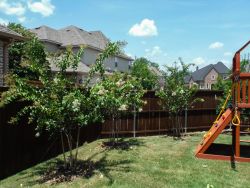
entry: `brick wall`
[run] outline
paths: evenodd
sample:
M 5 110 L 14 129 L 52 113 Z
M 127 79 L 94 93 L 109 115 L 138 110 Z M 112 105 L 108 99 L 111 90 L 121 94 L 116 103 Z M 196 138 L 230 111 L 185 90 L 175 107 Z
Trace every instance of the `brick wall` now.
M 213 68 L 207 75 L 204 80 L 204 85 L 205 89 L 211 89 L 212 84 L 215 84 L 217 82 L 218 74 Z
M 3 86 L 3 81 L 4 67 L 4 63 L 3 62 L 4 60 L 3 55 L 4 57 L 3 47 L 3 43 L 0 39 L 0 86 Z
M 10 43 L 5 43 L 3 52 L 4 54 L 4 74 L 5 76 L 8 72 L 9 70 L 9 49 L 8 51 Z M 5 85 L 6 85 L 5 81 L 4 84 Z

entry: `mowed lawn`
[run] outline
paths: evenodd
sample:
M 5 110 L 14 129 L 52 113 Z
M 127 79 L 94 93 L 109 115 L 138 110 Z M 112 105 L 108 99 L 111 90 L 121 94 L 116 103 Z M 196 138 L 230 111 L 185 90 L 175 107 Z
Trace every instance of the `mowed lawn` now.
M 74 181 L 52 184 L 51 181 L 42 181 L 42 175 L 46 169 L 54 165 L 55 159 L 40 164 L 6 179 L 0 181 L 0 188 L 37 187 L 92 187 L 96 188 L 101 187 L 125 187 L 129 188 L 138 187 L 153 187 L 151 188 L 171 187 L 180 188 L 185 187 L 191 188 L 195 187 L 200 188 L 214 187 L 212 188 L 227 187 L 225 188 L 234 187 L 245 188 L 250 187 L 250 163 L 236 163 L 236 169 L 232 170 L 230 162 L 195 159 L 194 154 L 196 146 L 200 141 L 203 134 L 199 133 L 195 135 L 186 137 L 181 141 L 174 141 L 172 137 L 162 136 L 139 137 L 135 140 L 130 138 L 124 140 L 128 143 L 128 148 L 118 149 L 108 149 L 102 146 L 102 142 L 108 140 L 102 139 L 85 145 L 80 148 L 79 158 L 92 164 L 92 168 L 88 172 L 86 177 L 77 177 Z M 220 139 L 224 142 L 229 141 L 231 137 L 227 135 L 222 135 Z M 250 140 L 250 135 L 245 138 Z

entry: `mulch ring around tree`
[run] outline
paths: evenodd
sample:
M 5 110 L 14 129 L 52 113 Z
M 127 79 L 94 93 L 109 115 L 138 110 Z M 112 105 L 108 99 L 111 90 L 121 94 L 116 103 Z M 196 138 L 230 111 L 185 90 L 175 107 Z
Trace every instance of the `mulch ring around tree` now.
M 93 174 L 95 169 L 95 165 L 93 161 L 77 161 L 74 166 L 73 168 L 70 168 L 68 164 L 65 168 L 63 161 L 58 161 L 56 164 L 56 166 L 50 168 L 43 173 L 42 172 L 40 183 L 44 183 L 55 184 L 63 182 L 68 182 L 72 181 L 78 177 L 82 177 L 87 178 L 91 177 Z

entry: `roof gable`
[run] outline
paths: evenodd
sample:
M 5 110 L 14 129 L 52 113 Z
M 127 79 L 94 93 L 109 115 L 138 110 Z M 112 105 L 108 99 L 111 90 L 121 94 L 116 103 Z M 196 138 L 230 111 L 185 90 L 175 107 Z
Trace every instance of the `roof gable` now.
M 24 40 L 24 37 L 18 33 L 12 30 L 7 27 L 0 24 L 0 35 L 5 36 L 3 37 L 11 38 L 19 40 Z
M 194 79 L 192 80 L 194 81 L 200 81 L 204 80 L 207 75 L 210 71 L 214 69 L 218 74 L 225 74 L 229 73 L 229 69 L 221 62 L 216 63 L 218 64 L 210 64 L 204 67 L 193 72 L 190 76 L 186 78 L 186 81 L 191 79 L 190 78 Z
M 40 40 L 45 41 L 53 42 L 57 44 L 59 44 L 63 47 L 70 46 L 68 45 L 76 46 L 85 45 L 89 47 L 89 48 L 93 48 L 99 50 L 104 50 L 106 46 L 110 41 L 101 31 L 91 31 L 89 32 L 75 26 L 71 25 L 64 28 L 58 30 L 51 28 L 47 26 L 41 26 L 37 28 L 29 30 L 34 33 L 35 33 Z M 122 54 L 118 56 L 129 60 L 133 60 L 133 59 L 124 54 Z
M 218 63 L 214 65 L 214 69 L 220 74 L 225 74 L 229 73 L 230 70 L 221 62 L 218 62 Z
M 202 81 L 207 74 L 213 69 L 213 65 L 211 64 L 209 65 L 208 65 L 200 69 L 199 69 L 192 73 L 192 77 L 194 81 Z
M 58 30 L 51 28 L 47 26 L 41 26 L 37 28 L 33 29 L 30 30 L 37 35 L 40 40 L 55 41 L 53 42 L 61 43 L 63 47 L 64 46 L 73 45 L 73 46 L 86 45 L 103 50 L 106 46 L 109 41 L 105 35 L 100 31 L 95 31 L 89 32 L 75 26 L 71 25 L 64 28 Z

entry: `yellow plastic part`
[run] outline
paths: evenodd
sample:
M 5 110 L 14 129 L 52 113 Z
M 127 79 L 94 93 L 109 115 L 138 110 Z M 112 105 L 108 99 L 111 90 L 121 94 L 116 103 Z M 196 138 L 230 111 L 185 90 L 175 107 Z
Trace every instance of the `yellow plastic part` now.
M 206 133 L 203 137 L 205 139 L 210 136 L 211 136 L 211 132 Z
M 240 119 L 237 112 L 237 108 L 236 107 L 234 116 L 232 120 L 232 124 L 235 126 L 240 126 Z
M 220 112 L 217 117 L 216 119 L 213 123 L 213 125 L 217 124 L 219 120 L 219 119 L 222 115 L 223 111 L 224 112 L 229 99 L 230 99 L 231 95 L 231 90 L 229 90 L 227 97 L 222 107 L 221 108 Z M 210 132 L 213 126 L 211 126 L 211 127 L 207 133 L 203 136 L 204 140 L 210 133 L 211 136 L 211 132 Z

